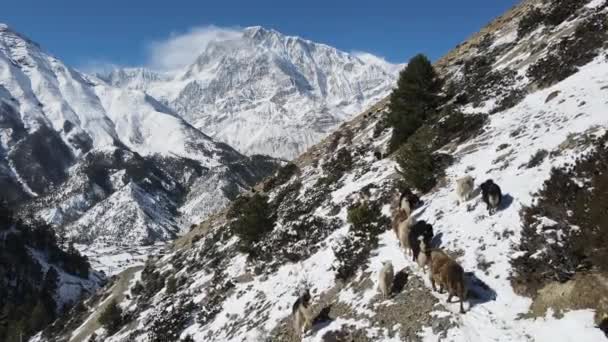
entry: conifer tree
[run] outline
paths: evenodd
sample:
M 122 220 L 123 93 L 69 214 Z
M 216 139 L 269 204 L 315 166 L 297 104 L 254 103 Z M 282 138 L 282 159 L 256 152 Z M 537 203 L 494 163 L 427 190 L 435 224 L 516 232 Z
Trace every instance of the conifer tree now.
M 407 186 L 415 188 L 423 192 L 429 191 L 436 184 L 435 171 L 435 167 L 432 155 L 428 148 L 418 141 L 410 141 L 398 149 L 396 160 L 401 169 L 398 170 Z
M 118 331 L 122 323 L 122 310 L 114 298 L 108 305 L 100 315 L 98 319 L 99 323 L 108 331 L 109 335 L 111 335 Z
M 431 63 L 427 57 L 421 54 L 418 54 L 410 60 L 407 66 L 400 74 L 396 89 L 391 93 L 390 99 L 388 120 L 393 129 L 393 133 L 390 146 L 392 151 L 396 150 L 400 144 L 404 143 L 424 122 L 431 114 L 435 112 L 439 102 L 438 94 L 441 88 L 441 83 Z
M 247 245 L 257 241 L 267 232 L 272 230 L 274 223 L 267 197 L 257 193 L 250 197 L 241 197 L 240 200 L 235 201 L 231 209 L 233 217 L 237 217 L 232 226 L 233 230 L 241 239 Z

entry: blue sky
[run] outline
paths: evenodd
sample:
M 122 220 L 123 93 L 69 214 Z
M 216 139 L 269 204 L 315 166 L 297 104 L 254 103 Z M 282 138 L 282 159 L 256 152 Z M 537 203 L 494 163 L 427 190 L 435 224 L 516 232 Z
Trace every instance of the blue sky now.
M 126 66 L 148 65 L 159 66 L 159 54 L 170 53 L 178 46 L 189 48 L 217 33 L 228 33 L 233 29 L 256 25 L 272 28 L 289 35 L 295 35 L 334 46 L 345 51 L 365 51 L 382 57 L 393 63 L 402 63 L 414 54 L 420 52 L 427 54 L 434 60 L 519 1 L 512 0 L 379 1 L 335 0 L 279 1 L 262 0 L 178 1 L 106 0 L 102 1 L 32 0 L 13 0 L 3 2 L 0 20 L 39 43 L 46 49 L 70 65 L 83 68 L 106 64 Z M 172 45 L 173 41 L 181 38 L 181 45 Z M 193 34 L 198 39 L 188 40 Z

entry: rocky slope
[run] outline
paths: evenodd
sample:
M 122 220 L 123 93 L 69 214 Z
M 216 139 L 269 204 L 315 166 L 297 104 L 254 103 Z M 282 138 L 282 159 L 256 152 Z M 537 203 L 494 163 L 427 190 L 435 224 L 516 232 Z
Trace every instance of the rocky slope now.
M 462 315 L 456 303 L 446 303 L 447 295 L 432 291 L 428 276 L 402 252 L 390 226 L 390 200 L 398 184 L 397 164 L 391 158 L 376 157 L 384 149 L 392 132 L 385 127 L 386 102 L 380 103 L 343 126 L 294 161 L 297 167 L 286 167 L 272 179 L 256 187 L 258 193 L 238 200 L 231 210 L 219 212 L 175 242 L 173 249 L 149 259 L 121 304 L 127 318 L 121 329 L 110 337 L 102 328 L 97 330 L 94 341 L 297 341 L 301 339 L 293 333 L 290 316 L 292 304 L 303 287 L 310 287 L 315 318 L 313 329 L 301 338 L 304 341 L 592 341 L 606 340 L 603 331 L 597 328 L 606 325 L 606 267 L 567 265 L 570 273 L 544 283 L 517 283 L 535 270 L 520 265 L 535 259 L 544 265 L 561 264 L 582 256 L 569 254 L 573 247 L 564 238 L 569 231 L 589 234 L 573 224 L 560 227 L 544 216 L 535 216 L 533 225 L 520 214 L 543 202 L 539 192 L 556 172 L 582 157 L 600 153 L 605 161 L 606 139 L 596 140 L 607 133 L 608 53 L 606 26 L 608 18 L 608 2 L 592 1 L 526 1 L 494 22 L 435 65 L 446 82 L 448 104 L 466 113 L 465 120 L 476 114 L 488 115 L 481 129 L 473 130 L 467 124 L 450 128 L 459 133 L 436 152 L 453 157 L 444 175 L 430 193 L 421 194 L 422 204 L 412 214 L 435 227 L 434 245 L 443 248 L 463 266 L 469 295 Z M 477 188 L 474 198 L 463 204 L 456 205 L 455 180 L 468 172 L 479 184 L 490 177 L 503 188 L 502 207 L 494 215 L 489 215 Z M 247 203 L 257 203 L 258 212 L 273 228 L 250 244 L 234 234 Z M 589 172 L 585 179 L 565 172 L 570 185 L 556 201 L 571 202 L 569 190 L 576 186 L 605 189 L 605 173 Z M 395 266 L 394 296 L 383 300 L 378 292 L 378 275 L 385 259 Z M 72 330 L 46 331 L 33 341 L 68 341 Z M 81 312 L 83 318 L 70 320 L 71 326 L 85 325 L 101 304 L 93 301 Z M 368 218 L 364 229 L 348 222 L 348 214 L 368 197 L 368 210 L 350 216 L 353 223 Z M 587 208 L 569 210 L 544 209 L 549 215 L 577 216 Z M 592 208 L 593 222 L 606 222 L 605 209 Z M 606 233 L 606 226 L 586 228 Z M 530 244 L 530 240 L 540 240 L 541 244 Z
M 274 163 L 271 159 L 259 156 L 245 157 L 227 145 L 215 141 L 183 120 L 173 111 L 142 91 L 111 87 L 98 79 L 77 72 L 43 50 L 35 43 L 2 24 L 0 30 L 0 180 L 3 197 L 14 203 L 27 203 L 22 211 L 40 216 L 80 242 L 145 243 L 174 238 L 180 231 L 226 204 L 241 190 L 248 188 L 272 170 Z M 190 193 L 191 188 L 196 189 L 196 196 Z
M 215 139 L 225 142 L 246 154 L 265 154 L 290 160 L 318 141 L 341 123 L 388 94 L 396 78 L 398 66 L 363 57 L 359 58 L 326 45 L 312 42 L 298 37 L 285 36 L 276 31 L 259 27 L 250 27 L 243 30 L 241 38 L 210 43 L 205 50 L 193 63 L 182 70 L 172 71 L 171 75 L 158 74 L 142 68 L 118 70 L 102 77 L 110 84 L 128 88 L 141 89 L 161 100 L 190 123 Z
M 51 227 L 36 223 L 26 223 L 17 219 L 4 203 L 0 203 L 0 340 L 8 342 L 22 341 L 43 328 L 82 299 L 90 296 L 107 281 L 105 275 L 91 269 L 89 263 L 74 248 L 62 249 L 60 242 L 56 240 Z

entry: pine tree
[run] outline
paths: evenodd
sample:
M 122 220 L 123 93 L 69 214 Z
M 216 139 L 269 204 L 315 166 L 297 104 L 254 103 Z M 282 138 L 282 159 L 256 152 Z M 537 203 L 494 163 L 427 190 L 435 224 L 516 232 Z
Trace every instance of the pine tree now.
M 425 55 L 418 54 L 410 60 L 406 68 L 401 71 L 397 85 L 397 88 L 393 90 L 390 97 L 388 122 L 393 128 L 393 134 L 391 140 L 391 150 L 393 151 L 418 129 L 430 115 L 434 113 L 439 103 L 439 98 L 438 94 L 441 88 L 441 83 L 431 63 Z
M 55 312 L 56 308 L 56 304 L 53 298 L 55 297 L 57 290 L 59 286 L 59 279 L 60 281 L 59 275 L 56 269 L 52 265 L 46 273 L 44 279 L 41 290 L 41 297 L 47 297 L 44 299 L 49 301 L 49 305 Z
M 42 300 L 40 300 L 36 305 L 30 315 L 29 320 L 29 330 L 33 333 L 37 332 L 41 330 L 51 322 L 53 321 L 54 313 L 50 312 Z
M 410 141 L 401 147 L 400 147 L 397 153 L 396 160 L 401 169 L 398 170 L 407 186 L 415 188 L 423 192 L 429 191 L 436 183 L 435 167 L 431 151 L 421 143 L 417 141 Z
M 7 201 L 3 198 L 0 198 L 0 230 L 9 229 L 10 227 L 14 222 L 13 215 L 13 213 L 9 206 Z
M 75 247 L 73 241 L 70 241 L 67 249 L 64 267 L 66 271 L 82 278 L 88 278 L 90 265 L 87 257 L 82 255 Z
M 166 293 L 168 294 L 172 294 L 176 292 L 177 290 L 177 282 L 176 278 L 172 275 L 168 277 L 166 281 Z
M 27 339 L 27 337 L 25 333 L 24 334 L 25 327 L 25 323 L 21 320 L 17 321 L 10 321 L 7 328 L 6 338 L 5 342 L 21 342 Z
M 232 226 L 234 232 L 241 238 L 245 245 L 248 245 L 259 240 L 266 232 L 272 230 L 274 223 L 267 197 L 257 193 L 250 197 L 241 197 L 241 199 L 234 202 L 231 209 L 233 217 L 237 217 Z
M 107 331 L 109 335 L 113 335 L 114 333 L 118 331 L 122 323 L 122 310 L 118 304 L 115 299 L 112 299 L 108 305 L 100 315 L 98 321 Z
M 57 305 L 54 298 L 57 292 L 59 284 L 59 275 L 56 269 L 52 265 L 46 273 L 40 290 L 39 298 L 29 318 L 29 332 L 34 333 L 42 329 L 56 318 Z

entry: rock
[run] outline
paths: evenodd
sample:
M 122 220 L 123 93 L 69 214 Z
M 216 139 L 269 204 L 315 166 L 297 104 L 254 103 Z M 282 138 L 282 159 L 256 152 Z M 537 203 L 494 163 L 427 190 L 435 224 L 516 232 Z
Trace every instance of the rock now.
M 545 101 L 546 104 L 555 98 L 560 94 L 560 91 L 558 90 L 551 92 L 547 97 Z

